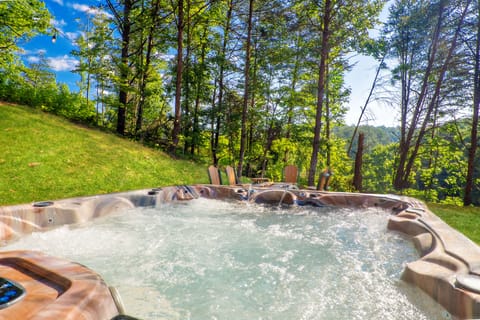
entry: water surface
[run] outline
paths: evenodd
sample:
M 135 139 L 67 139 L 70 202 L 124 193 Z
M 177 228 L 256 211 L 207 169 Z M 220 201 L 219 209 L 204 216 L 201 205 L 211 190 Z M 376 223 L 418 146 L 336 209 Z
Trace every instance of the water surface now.
M 118 289 L 124 301 L 128 314 L 144 319 L 260 319 L 430 319 L 449 318 L 448 314 L 429 298 L 399 279 L 406 263 L 419 258 L 409 239 L 386 229 L 388 213 L 381 210 L 360 210 L 304 207 L 296 208 L 274 208 L 251 204 L 198 199 L 193 201 L 162 205 L 157 208 L 142 208 L 101 218 L 80 226 L 67 226 L 43 233 L 33 233 L 3 249 L 34 249 L 82 263 L 99 273 L 108 284 Z

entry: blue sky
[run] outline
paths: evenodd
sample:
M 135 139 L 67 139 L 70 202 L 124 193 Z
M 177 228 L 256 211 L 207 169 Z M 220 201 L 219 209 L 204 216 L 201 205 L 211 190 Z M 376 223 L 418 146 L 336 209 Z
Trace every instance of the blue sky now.
M 75 40 L 80 33 L 80 24 L 85 24 L 89 16 L 100 13 L 98 9 L 92 9 L 92 5 L 97 7 L 101 0 L 44 0 L 46 6 L 55 19 L 51 22 L 58 31 L 56 43 L 52 43 L 52 36 L 40 36 L 23 45 L 24 52 L 23 57 L 26 62 L 37 62 L 42 52 L 46 58 L 51 69 L 56 73 L 57 81 L 68 84 L 72 91 L 77 91 L 76 81 L 80 78 L 77 74 L 70 72 L 77 66 L 77 59 L 70 54 L 75 47 Z M 349 63 L 356 63 L 353 69 L 346 76 L 346 83 L 351 89 L 350 101 L 347 105 L 349 110 L 346 116 L 346 123 L 351 125 L 357 122 L 361 107 L 365 102 L 374 78 L 377 64 L 372 58 L 361 56 L 354 56 Z M 373 125 L 379 125 L 394 126 L 398 124 L 393 108 L 372 101 L 369 110 L 371 120 L 366 123 Z M 380 17 L 385 20 L 388 11 L 386 8 Z
M 53 16 L 53 25 L 58 30 L 56 43 L 52 43 L 52 36 L 38 36 L 22 46 L 24 50 L 23 57 L 26 62 L 37 62 L 42 54 L 45 56 L 51 69 L 56 73 L 57 81 L 68 84 L 72 91 L 77 91 L 76 81 L 80 78 L 78 75 L 71 72 L 77 66 L 77 59 L 71 55 L 71 51 L 75 48 L 75 40 L 81 32 L 79 26 L 82 22 L 86 23 L 88 16 L 98 13 L 98 10 L 92 10 L 91 6 L 100 3 L 96 0 L 45 0 L 45 5 Z

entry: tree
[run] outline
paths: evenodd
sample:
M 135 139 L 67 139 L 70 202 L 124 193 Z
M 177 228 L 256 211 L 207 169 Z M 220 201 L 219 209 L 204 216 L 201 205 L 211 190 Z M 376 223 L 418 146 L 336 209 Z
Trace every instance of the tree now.
M 473 85 L 473 107 L 470 138 L 470 146 L 468 149 L 468 160 L 466 182 L 465 186 L 463 203 L 465 207 L 472 204 L 472 194 L 474 183 L 475 160 L 477 151 L 478 135 L 479 112 L 480 106 L 480 5 L 477 1 L 476 29 L 476 33 L 474 51 L 474 62 Z
M 37 0 L 31 0 L 27 2 L 26 0 L 5 0 L 0 2 L 0 72 L 9 74 L 10 73 L 19 72 L 22 63 L 18 58 L 17 52 L 21 51 L 19 45 L 24 42 L 40 34 L 51 34 L 52 30 L 51 20 L 52 18 L 43 1 Z
M 320 147 L 320 136 L 322 124 L 323 106 L 325 87 L 327 64 L 332 44 L 330 42 L 333 5 L 334 3 L 330 0 L 325 0 L 322 15 L 321 48 L 318 76 L 317 94 L 317 98 L 314 133 L 312 145 L 312 151 L 308 179 L 308 185 L 313 185 L 314 183 L 316 168 L 318 161 L 318 155 Z
M 308 184 L 313 186 L 318 162 L 318 158 L 321 142 L 321 135 L 323 122 L 325 98 L 327 81 L 327 70 L 335 68 L 329 68 L 329 64 L 333 66 L 334 58 L 340 58 L 349 50 L 361 48 L 368 36 L 368 29 L 373 27 L 384 1 L 358 1 L 354 0 L 348 1 L 348 4 L 331 0 L 326 0 L 318 5 L 318 24 L 314 29 L 319 30 L 320 42 L 321 43 L 318 58 L 318 65 L 317 98 L 315 114 L 315 124 L 312 145 L 312 151 L 310 159 L 310 164 L 308 172 Z
M 176 25 L 177 29 L 176 66 L 175 100 L 174 107 L 174 121 L 171 138 L 172 142 L 171 141 L 170 152 L 174 153 L 179 141 L 179 136 L 181 129 L 181 102 L 182 88 L 183 66 L 183 37 L 185 24 L 184 19 L 184 0 L 178 0 L 176 11 L 177 13 Z
M 160 0 L 153 0 L 149 9 L 144 9 L 146 13 L 142 15 L 145 19 L 142 24 L 146 33 L 146 40 L 141 42 L 141 52 L 139 64 L 139 87 L 138 92 L 139 98 L 138 100 L 135 129 L 135 135 L 138 135 L 142 128 L 146 101 L 147 97 L 147 85 L 154 70 L 152 69 L 153 52 L 155 48 L 155 34 L 160 26 Z
M 117 116 L 117 121 L 116 132 L 121 135 L 125 135 L 126 123 L 126 114 L 129 102 L 128 95 L 131 75 L 130 72 L 130 54 L 131 56 L 130 48 L 131 44 L 132 28 L 135 23 L 135 19 L 132 19 L 131 15 L 134 8 L 140 2 L 137 0 L 123 0 L 120 4 L 122 7 L 120 11 L 111 0 L 106 0 L 109 7 L 115 18 L 114 20 L 121 37 L 121 54 L 119 66 L 119 76 L 118 83 L 119 91 L 118 96 L 119 96 Z
M 216 66 L 218 69 L 218 75 L 215 81 L 216 85 L 212 100 L 211 119 L 211 126 L 210 145 L 213 165 L 218 166 L 218 151 L 222 120 L 225 113 L 225 100 L 224 98 L 226 89 L 225 82 L 225 77 L 226 69 L 228 69 L 227 52 L 227 47 L 230 39 L 231 23 L 234 5 L 232 0 L 227 0 L 225 5 L 226 9 L 224 23 L 222 24 L 221 41 L 220 39 L 221 45 L 217 50 L 218 54 L 217 53 Z
M 248 106 L 250 95 L 250 79 L 251 47 L 251 43 L 253 24 L 253 12 L 254 0 L 249 0 L 248 10 L 247 31 L 247 37 L 245 41 L 245 54 L 244 77 L 244 89 L 242 109 L 241 132 L 240 149 L 239 154 L 237 174 L 239 177 L 242 176 L 243 169 L 243 165 L 247 141 L 247 120 Z
M 405 6 L 405 1 L 398 2 L 392 11 L 390 25 L 396 22 L 392 46 L 395 54 L 400 60 L 400 66 L 398 70 L 401 80 L 402 99 L 401 134 L 399 148 L 399 154 L 393 186 L 398 190 L 406 189 L 409 184 L 409 178 L 424 137 L 434 117 L 434 111 L 439 112 L 438 103 L 442 101 L 441 92 L 443 83 L 454 52 L 457 46 L 457 42 L 470 1 L 466 2 L 457 15 L 448 16 L 447 1 L 441 0 L 433 6 L 418 5 Z M 428 48 L 426 61 L 421 62 L 422 70 L 414 69 L 419 57 L 418 47 Z M 448 18 L 453 20 L 452 27 L 446 29 Z M 410 8 L 411 12 L 404 12 L 405 8 Z M 428 22 L 434 22 L 429 27 Z M 446 32 L 453 29 L 452 33 Z M 409 19 L 405 19 L 406 14 Z M 412 37 L 416 37 L 413 42 Z M 428 39 L 426 44 L 424 39 Z M 411 3 L 407 0 L 407 4 Z
M 91 37 L 93 37 L 95 33 L 91 29 L 91 17 L 87 15 L 87 22 L 84 26 L 84 32 L 76 39 L 76 43 L 80 50 L 73 50 L 72 55 L 79 57 L 79 64 L 73 72 L 79 73 L 81 78 L 79 85 L 80 92 L 85 95 L 85 103 L 87 106 L 90 102 L 91 84 L 92 76 L 95 72 L 94 65 L 96 57 L 99 55 L 96 49 L 96 46 L 93 45 L 93 41 L 90 41 Z

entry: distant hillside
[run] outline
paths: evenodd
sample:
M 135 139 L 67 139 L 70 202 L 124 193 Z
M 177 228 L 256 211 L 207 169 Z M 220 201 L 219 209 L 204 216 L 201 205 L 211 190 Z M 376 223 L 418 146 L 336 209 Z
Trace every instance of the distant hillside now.
M 365 146 L 366 151 L 378 145 L 385 145 L 398 142 L 400 134 L 399 128 L 380 126 L 379 127 L 373 126 L 360 126 L 357 131 L 357 135 L 354 140 L 352 150 L 357 150 L 357 145 L 358 133 L 363 132 L 365 136 Z M 349 142 L 353 134 L 355 126 L 351 126 L 335 127 L 333 131 L 336 136 L 344 139 Z
M 174 160 L 164 153 L 118 137 L 114 135 L 72 124 L 66 120 L 26 107 L 5 104 L 0 102 L 0 144 L 2 148 L 0 155 L 0 205 L 14 204 L 114 192 L 170 185 L 200 183 L 208 182 L 206 167 L 189 161 Z

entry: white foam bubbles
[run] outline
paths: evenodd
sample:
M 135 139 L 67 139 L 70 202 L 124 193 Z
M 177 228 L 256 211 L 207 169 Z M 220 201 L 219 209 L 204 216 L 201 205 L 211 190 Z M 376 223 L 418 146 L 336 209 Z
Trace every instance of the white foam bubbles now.
M 98 219 L 81 227 L 64 227 L 24 237 L 3 249 L 35 249 L 82 263 L 100 273 L 109 285 L 117 287 L 125 303 L 128 314 L 144 319 L 404 319 L 422 319 L 437 318 L 438 305 L 426 303 L 418 305 L 412 297 L 417 291 L 399 280 L 405 263 L 419 258 L 410 241 L 386 229 L 388 214 L 382 211 L 321 208 L 278 208 L 242 203 L 198 199 L 190 202 L 162 205 L 157 208 L 138 209 Z

